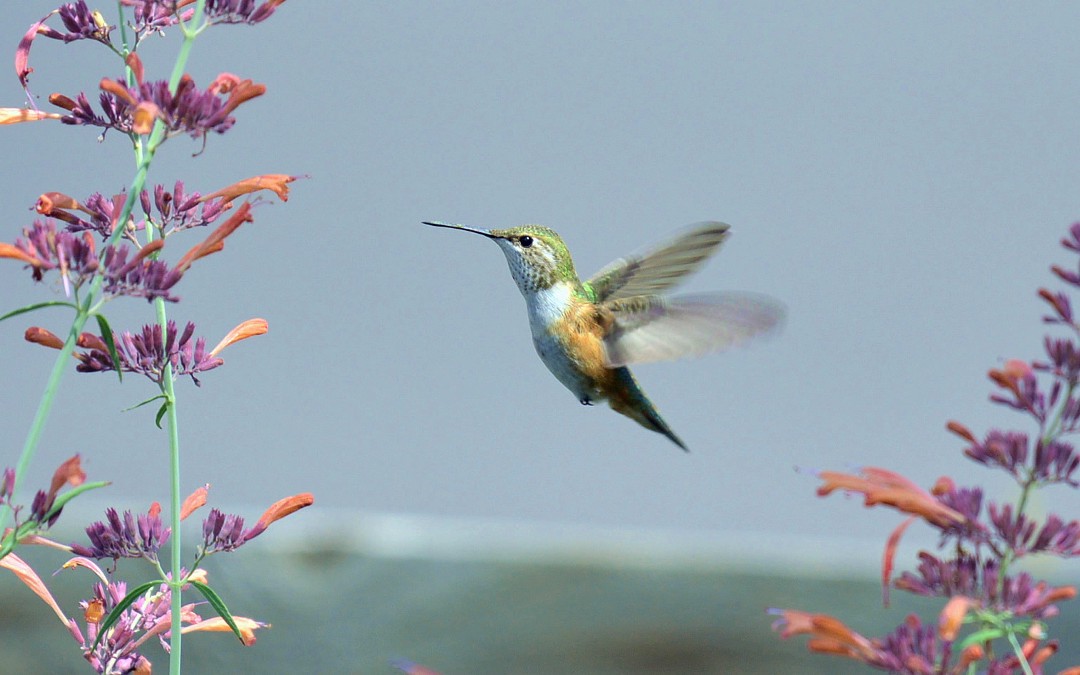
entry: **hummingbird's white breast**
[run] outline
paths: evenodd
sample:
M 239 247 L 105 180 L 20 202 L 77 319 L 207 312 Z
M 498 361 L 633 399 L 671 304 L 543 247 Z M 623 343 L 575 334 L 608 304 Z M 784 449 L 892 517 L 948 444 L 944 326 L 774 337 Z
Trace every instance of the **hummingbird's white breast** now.
M 569 354 L 567 344 L 557 329 L 565 326 L 564 318 L 574 303 L 573 287 L 567 283 L 556 283 L 549 287 L 525 294 L 534 346 L 541 359 L 554 376 L 582 402 L 599 400 L 604 397 L 595 389 L 593 384 L 582 372 L 580 367 Z

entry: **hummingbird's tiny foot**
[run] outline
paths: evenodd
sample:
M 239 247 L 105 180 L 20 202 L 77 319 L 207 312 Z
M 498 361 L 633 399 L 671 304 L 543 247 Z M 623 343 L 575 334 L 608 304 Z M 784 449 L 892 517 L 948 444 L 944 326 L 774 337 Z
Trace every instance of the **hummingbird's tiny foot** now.
M 587 397 L 583 397 L 580 401 L 581 404 L 587 406 L 591 406 L 593 405 L 593 401 L 589 398 Z

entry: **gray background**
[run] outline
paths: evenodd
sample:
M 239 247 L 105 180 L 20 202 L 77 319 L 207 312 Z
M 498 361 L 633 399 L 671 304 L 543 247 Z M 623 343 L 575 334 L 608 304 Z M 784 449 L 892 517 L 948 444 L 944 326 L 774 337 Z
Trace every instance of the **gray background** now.
M 199 262 L 182 284 L 172 317 L 196 322 L 211 344 L 245 317 L 266 317 L 271 333 L 226 350 L 226 367 L 204 375 L 202 389 L 179 383 L 185 490 L 210 482 L 215 503 L 242 506 L 252 518 L 280 495 L 312 490 L 323 513 L 295 515 L 347 527 L 373 511 L 679 533 L 796 567 L 808 548 L 847 554 L 833 536 L 865 538 L 872 561 L 897 516 L 863 510 L 856 500 L 815 498 L 816 480 L 793 469 L 889 466 L 928 486 L 941 474 L 1007 491 L 1010 485 L 966 461 L 944 423 L 957 418 L 977 431 L 1027 422 L 986 402 L 986 371 L 1006 358 L 1038 356 L 1042 333 L 1037 287 L 1054 283 L 1046 266 L 1071 261 L 1056 242 L 1080 212 L 1075 186 L 1080 132 L 1075 5 L 699 3 L 364 3 L 288 3 L 259 27 L 217 27 L 197 41 L 189 70 L 202 85 L 224 70 L 268 84 L 268 94 L 239 108 L 236 128 L 205 147 L 179 137 L 164 145 L 150 180 L 208 192 L 247 176 L 273 172 L 304 174 L 287 205 L 263 205 L 220 254 Z M 496 247 L 480 238 L 422 227 L 427 218 L 491 228 L 542 222 L 563 234 L 583 275 L 699 219 L 729 221 L 735 233 L 718 257 L 687 283 L 687 291 L 735 289 L 769 293 L 788 305 L 787 326 L 777 338 L 717 356 L 634 369 L 647 392 L 693 451 L 689 455 L 604 407 L 584 408 L 547 372 L 533 351 L 522 300 Z M 119 412 L 154 392 L 134 378 L 70 374 L 27 484 L 42 483 L 61 459 L 79 450 L 91 478 L 113 480 L 107 500 L 138 506 L 167 498 L 166 445 L 149 411 Z M 95 130 L 42 123 L 4 128 L 3 240 L 14 241 L 41 191 L 115 193 L 131 181 L 131 154 L 119 134 L 97 144 Z M 63 332 L 68 317 L 56 310 L 0 325 L 0 381 L 9 463 L 14 462 L 54 355 L 20 340 L 30 322 Z M 35 94 L 95 92 L 97 79 L 121 72 L 104 48 L 38 39 L 31 56 Z M 0 265 L 2 309 L 58 296 L 56 284 L 33 285 L 27 273 L 10 261 Z M 7 3 L 0 10 L 10 47 L 50 3 Z M 166 78 L 177 39 L 175 32 L 142 47 L 150 78 Z M 150 306 L 123 299 L 108 306 L 115 327 L 131 329 L 151 320 Z M 1075 511 L 1076 495 L 1056 491 L 1039 507 Z M 0 86 L 2 105 L 17 106 L 23 97 L 12 74 Z M 165 248 L 177 257 L 198 239 L 190 236 Z

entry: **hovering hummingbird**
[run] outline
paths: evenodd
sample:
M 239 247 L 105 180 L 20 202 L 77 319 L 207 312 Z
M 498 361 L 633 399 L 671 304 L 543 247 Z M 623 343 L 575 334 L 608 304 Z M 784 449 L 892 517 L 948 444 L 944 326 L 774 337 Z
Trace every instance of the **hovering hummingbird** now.
M 512 275 L 526 301 L 534 345 L 545 366 L 586 406 L 606 399 L 612 409 L 661 434 L 686 451 L 687 447 L 666 423 L 629 370 L 627 365 L 698 355 L 732 346 L 772 329 L 783 319 L 783 306 L 768 297 L 745 293 L 730 292 L 668 298 L 659 295 L 699 267 L 729 235 L 729 225 L 717 222 L 700 222 L 669 242 L 639 255 L 618 259 L 584 282 L 578 278 L 568 247 L 554 230 L 536 225 L 486 230 L 445 223 L 424 221 L 426 225 L 474 232 L 495 241 L 505 254 Z

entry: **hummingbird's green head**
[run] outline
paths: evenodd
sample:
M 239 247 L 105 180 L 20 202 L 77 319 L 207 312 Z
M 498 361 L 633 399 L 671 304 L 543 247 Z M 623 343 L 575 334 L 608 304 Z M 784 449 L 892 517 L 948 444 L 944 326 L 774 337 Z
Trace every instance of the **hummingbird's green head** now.
M 526 295 L 548 288 L 559 282 L 577 283 L 578 279 L 569 250 L 556 232 L 549 228 L 537 225 L 527 225 L 506 229 L 484 230 L 437 222 L 424 222 L 428 225 L 462 230 L 482 235 L 495 241 L 503 251 L 513 276 L 521 292 Z

